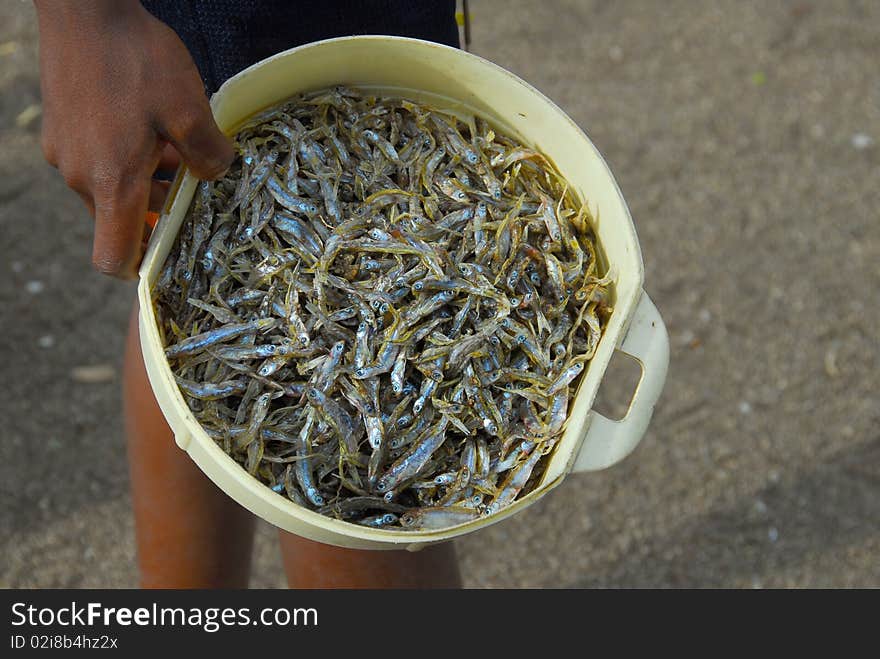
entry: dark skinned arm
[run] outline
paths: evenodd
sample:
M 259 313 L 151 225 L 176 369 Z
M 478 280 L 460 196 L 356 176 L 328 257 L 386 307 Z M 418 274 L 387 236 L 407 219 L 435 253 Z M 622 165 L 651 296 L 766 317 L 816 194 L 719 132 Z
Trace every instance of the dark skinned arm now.
M 145 213 L 160 208 L 168 185 L 151 179 L 157 168 L 173 167 L 181 158 L 198 178 L 212 179 L 224 174 L 234 155 L 231 144 L 215 125 L 198 71 L 185 46 L 173 30 L 147 12 L 137 0 L 34 0 L 39 22 L 41 82 L 44 114 L 41 147 L 48 162 L 59 169 L 69 187 L 79 194 L 96 220 L 92 262 L 99 272 L 123 278 L 134 277 L 141 257 Z

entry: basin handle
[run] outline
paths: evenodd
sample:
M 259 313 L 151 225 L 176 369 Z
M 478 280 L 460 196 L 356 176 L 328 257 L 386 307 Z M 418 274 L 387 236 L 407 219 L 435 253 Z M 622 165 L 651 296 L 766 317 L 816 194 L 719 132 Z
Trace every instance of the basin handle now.
M 643 290 L 627 334 L 617 349 L 635 359 L 641 367 L 642 374 L 625 417 L 616 422 L 594 411 L 590 411 L 590 423 L 581 447 L 572 467 L 572 472 L 596 471 L 612 466 L 632 452 L 641 440 L 648 426 L 666 378 L 669 360 L 669 340 L 665 326 L 655 306 Z

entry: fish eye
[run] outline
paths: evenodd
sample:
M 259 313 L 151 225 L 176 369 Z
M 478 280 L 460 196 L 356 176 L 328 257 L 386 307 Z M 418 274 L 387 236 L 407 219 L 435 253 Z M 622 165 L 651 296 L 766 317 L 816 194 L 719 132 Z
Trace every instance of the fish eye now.
M 384 314 L 388 312 L 391 306 L 387 303 L 382 303 L 379 308 L 379 311 Z
M 515 342 L 518 344 L 522 344 L 526 342 L 527 338 L 524 334 L 521 334 L 516 337 Z
M 365 377 L 366 373 L 366 369 L 362 367 L 355 369 L 355 374 L 358 378 L 362 378 Z
M 384 494 L 383 499 L 386 503 L 390 503 L 393 500 L 394 496 L 393 491 L 389 491 Z
M 421 282 L 416 282 L 413 286 L 413 290 L 417 291 L 421 291 L 424 287 L 424 283 L 420 281 Z

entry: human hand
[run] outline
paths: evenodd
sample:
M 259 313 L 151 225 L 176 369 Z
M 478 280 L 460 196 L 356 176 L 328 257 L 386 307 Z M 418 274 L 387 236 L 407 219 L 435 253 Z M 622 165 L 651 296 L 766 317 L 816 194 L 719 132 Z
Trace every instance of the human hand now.
M 143 250 L 144 220 L 147 211 L 161 208 L 169 184 L 152 180 L 154 171 L 175 166 L 179 155 L 196 177 L 210 180 L 223 174 L 234 157 L 232 145 L 215 124 L 200 77 L 188 51 L 174 31 L 146 11 L 137 0 L 34 0 L 39 20 L 41 82 L 43 105 L 42 149 L 48 162 L 59 169 L 69 187 L 79 194 L 96 220 L 92 260 L 97 271 L 123 278 L 133 278 Z

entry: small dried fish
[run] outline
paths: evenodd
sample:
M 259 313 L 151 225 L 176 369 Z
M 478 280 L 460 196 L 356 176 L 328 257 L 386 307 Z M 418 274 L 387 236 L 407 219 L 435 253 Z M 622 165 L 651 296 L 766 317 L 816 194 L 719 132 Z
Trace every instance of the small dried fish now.
M 543 155 L 490 128 L 483 118 L 464 118 L 403 99 L 383 98 L 339 87 L 292 99 L 253 118 L 235 137 L 238 155 L 224 179 L 200 184 L 152 294 L 169 363 L 181 392 L 196 418 L 224 451 L 273 491 L 321 514 L 373 528 L 413 530 L 445 528 L 499 512 L 536 487 L 563 428 L 578 381 L 590 362 L 611 312 L 613 278 L 601 264 L 589 211 Z

